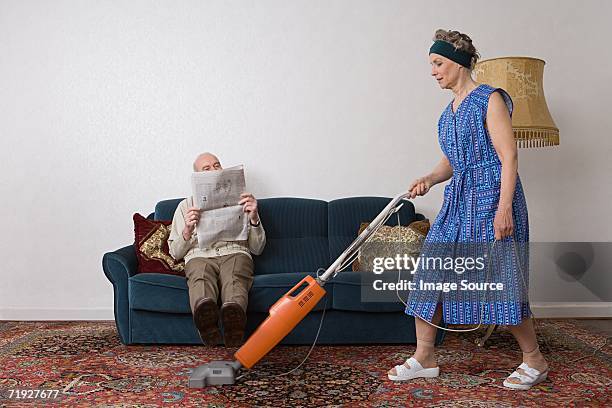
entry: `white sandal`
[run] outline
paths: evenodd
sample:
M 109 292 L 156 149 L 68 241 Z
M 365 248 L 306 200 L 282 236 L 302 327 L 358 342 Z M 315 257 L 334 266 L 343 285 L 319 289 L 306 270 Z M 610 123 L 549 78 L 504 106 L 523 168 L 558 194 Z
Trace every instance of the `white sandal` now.
M 404 365 L 399 365 L 395 366 L 396 375 L 392 375 L 388 373 L 388 378 L 393 381 L 404 381 L 413 379 L 418 378 L 433 378 L 439 376 L 439 367 L 431 368 L 423 368 L 422 366 L 415 358 L 411 357 L 405 362 L 410 365 L 410 369 Z
M 533 386 L 540 383 L 546 379 L 549 371 L 548 369 L 541 373 L 536 369 L 529 367 L 526 363 L 522 363 L 504 382 L 503 385 L 508 388 L 522 390 L 528 390 Z M 512 378 L 517 378 L 522 382 L 518 383 L 514 383 L 507 380 Z M 517 369 L 523 369 L 524 374 L 519 373 Z

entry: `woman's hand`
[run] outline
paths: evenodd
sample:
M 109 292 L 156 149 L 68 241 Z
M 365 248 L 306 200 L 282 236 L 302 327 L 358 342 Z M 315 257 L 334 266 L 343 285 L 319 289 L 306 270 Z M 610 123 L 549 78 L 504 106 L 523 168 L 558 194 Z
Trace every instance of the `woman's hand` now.
M 418 178 L 411 183 L 408 189 L 409 194 L 408 198 L 414 198 L 417 196 L 422 196 L 426 194 L 429 190 L 433 184 L 429 176 L 423 176 L 425 177 Z
M 504 238 L 513 234 L 514 230 L 513 220 L 512 215 L 512 205 L 508 206 L 498 206 L 494 220 L 493 224 L 494 230 L 495 239 L 500 240 Z

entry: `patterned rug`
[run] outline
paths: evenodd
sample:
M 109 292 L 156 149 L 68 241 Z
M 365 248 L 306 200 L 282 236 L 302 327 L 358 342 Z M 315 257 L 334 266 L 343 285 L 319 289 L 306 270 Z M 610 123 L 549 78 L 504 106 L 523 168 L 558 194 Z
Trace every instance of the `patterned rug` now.
M 482 333 L 449 334 L 437 352 L 442 374 L 436 379 L 421 379 L 405 383 L 395 383 L 387 379 L 386 370 L 404 361 L 415 349 L 409 345 L 317 346 L 302 367 L 287 375 L 282 375 L 298 365 L 308 352 L 309 346 L 278 346 L 233 386 L 218 386 L 191 390 L 187 386 L 190 369 L 211 360 L 231 360 L 234 349 L 198 346 L 124 346 L 120 342 L 113 322 L 0 322 L 0 406 L 141 407 L 171 406 L 236 407 L 258 406 L 277 407 L 388 407 L 411 406 L 419 407 L 612 406 L 612 345 L 606 335 L 583 327 L 570 320 L 540 320 L 540 346 L 552 366 L 548 380 L 526 392 L 505 389 L 501 382 L 520 364 L 520 354 L 512 336 L 505 329 L 494 332 L 484 349 L 477 347 L 473 341 Z M 35 390 L 59 390 L 51 398 L 17 398 L 15 390 L 23 396 L 33 397 Z M 32 390 L 28 396 L 24 390 Z

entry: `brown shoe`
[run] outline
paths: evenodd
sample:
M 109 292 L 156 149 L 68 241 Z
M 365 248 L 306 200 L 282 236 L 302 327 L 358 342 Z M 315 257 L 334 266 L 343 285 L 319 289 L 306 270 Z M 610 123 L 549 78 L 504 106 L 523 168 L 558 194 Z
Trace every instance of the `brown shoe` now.
M 221 318 L 223 325 L 224 339 L 226 347 L 237 347 L 241 345 L 245 330 L 246 320 L 246 313 L 239 304 L 232 302 L 227 302 L 222 305 L 221 310 Z
M 221 334 L 218 326 L 219 312 L 217 302 L 210 298 L 202 298 L 196 302 L 193 317 L 194 323 L 199 333 L 201 340 L 208 345 L 218 345 L 221 341 Z

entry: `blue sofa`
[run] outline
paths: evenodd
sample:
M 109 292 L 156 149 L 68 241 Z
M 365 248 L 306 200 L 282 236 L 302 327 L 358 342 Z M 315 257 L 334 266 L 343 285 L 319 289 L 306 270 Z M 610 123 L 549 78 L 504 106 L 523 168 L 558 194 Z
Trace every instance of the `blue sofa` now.
M 268 308 L 307 274 L 314 276 L 318 268 L 327 268 L 355 238 L 361 222 L 371 221 L 391 199 L 380 197 L 354 197 L 330 201 L 296 198 L 271 198 L 258 200 L 260 215 L 267 235 L 267 244 L 262 255 L 254 257 L 255 277 L 249 295 L 246 336 L 250 335 L 268 315 Z M 137 274 L 137 260 L 133 245 L 103 255 L 103 271 L 113 286 L 115 322 L 123 344 L 201 344 L 190 310 L 187 285 L 184 277 L 153 273 Z M 396 343 L 416 343 L 414 319 L 403 312 L 404 306 L 399 302 L 361 302 L 362 273 L 349 271 L 339 274 L 325 286 L 327 299 L 322 299 L 313 311 L 283 340 L 282 344 L 312 344 L 319 325 L 322 311 L 325 306 L 324 322 L 318 340 L 319 344 Z M 180 199 L 159 201 L 150 217 L 157 220 L 171 220 Z M 406 202 L 399 213 L 402 225 L 425 218 L 417 214 L 412 203 Z M 443 340 L 444 332 L 439 330 L 437 344 Z M 395 225 L 398 219 L 394 216 L 389 220 L 388 225 Z

